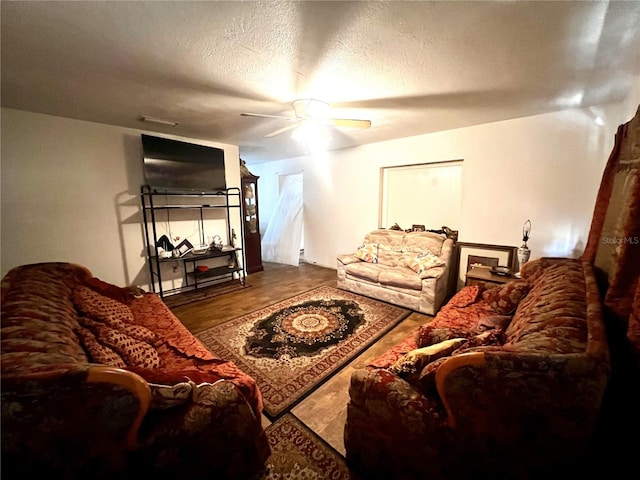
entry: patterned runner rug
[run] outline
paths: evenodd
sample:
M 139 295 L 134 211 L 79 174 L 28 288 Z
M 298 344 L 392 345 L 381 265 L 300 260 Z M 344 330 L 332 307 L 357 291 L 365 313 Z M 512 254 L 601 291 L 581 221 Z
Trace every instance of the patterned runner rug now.
M 359 478 L 348 467 L 343 457 L 336 452 L 295 417 L 287 413 L 265 429 L 272 451 L 258 480 L 303 480 L 318 479 L 355 480 Z
M 291 407 L 402 320 L 409 314 L 408 310 L 328 286 L 323 286 L 229 321 L 201 332 L 198 337 L 213 353 L 224 359 L 232 361 L 241 369 L 256 380 L 263 397 L 265 413 L 273 418 Z

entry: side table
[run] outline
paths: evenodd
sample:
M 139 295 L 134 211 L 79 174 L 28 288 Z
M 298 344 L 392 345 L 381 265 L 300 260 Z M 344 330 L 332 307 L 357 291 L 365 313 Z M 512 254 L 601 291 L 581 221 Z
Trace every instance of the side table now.
M 503 284 L 516 278 L 513 274 L 502 275 L 493 273 L 489 269 L 479 268 L 473 268 L 466 273 L 465 286 L 485 284 L 493 284 L 491 286 Z

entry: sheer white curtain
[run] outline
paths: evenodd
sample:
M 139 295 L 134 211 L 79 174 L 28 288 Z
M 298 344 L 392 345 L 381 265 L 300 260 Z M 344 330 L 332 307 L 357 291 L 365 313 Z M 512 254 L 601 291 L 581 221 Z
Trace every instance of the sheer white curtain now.
M 262 255 L 263 261 L 298 266 L 299 262 L 300 250 L 303 222 L 303 199 L 302 174 L 284 176 L 278 201 L 262 239 Z

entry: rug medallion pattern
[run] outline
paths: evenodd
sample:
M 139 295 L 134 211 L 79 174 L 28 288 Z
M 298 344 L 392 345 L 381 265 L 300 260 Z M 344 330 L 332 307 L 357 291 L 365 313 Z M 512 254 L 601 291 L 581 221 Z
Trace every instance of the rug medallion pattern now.
M 245 351 L 247 356 L 282 359 L 300 356 L 311 356 L 316 355 L 324 349 L 336 345 L 354 332 L 365 321 L 364 314 L 355 301 L 330 299 L 321 301 L 314 300 L 287 307 L 266 317 L 255 324 L 250 334 L 246 340 Z
M 409 314 L 409 310 L 328 286 L 323 286 L 293 297 L 208 329 L 197 336 L 217 356 L 232 361 L 241 369 L 255 379 L 262 393 L 266 415 L 275 417 L 291 407 L 340 368 L 387 332 Z

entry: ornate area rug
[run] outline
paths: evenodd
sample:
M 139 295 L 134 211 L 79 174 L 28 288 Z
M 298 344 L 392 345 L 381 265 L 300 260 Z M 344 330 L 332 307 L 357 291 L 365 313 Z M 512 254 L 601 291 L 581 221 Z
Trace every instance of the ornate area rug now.
M 203 331 L 197 336 L 213 353 L 224 359 L 232 361 L 241 369 L 256 380 L 263 397 L 265 413 L 273 418 L 291 407 L 348 362 L 397 324 L 409 314 L 409 310 L 328 286 L 323 286 L 277 303 L 265 308 L 237 318 Z
M 304 480 L 317 479 L 354 480 L 359 477 L 350 471 L 343 457 L 330 447 L 295 417 L 287 413 L 265 429 L 272 452 L 266 463 L 265 468 L 257 480 Z

